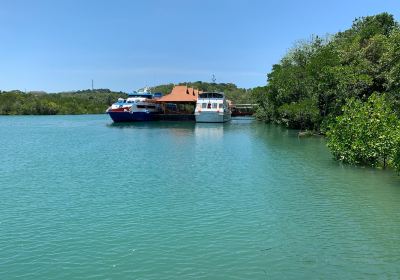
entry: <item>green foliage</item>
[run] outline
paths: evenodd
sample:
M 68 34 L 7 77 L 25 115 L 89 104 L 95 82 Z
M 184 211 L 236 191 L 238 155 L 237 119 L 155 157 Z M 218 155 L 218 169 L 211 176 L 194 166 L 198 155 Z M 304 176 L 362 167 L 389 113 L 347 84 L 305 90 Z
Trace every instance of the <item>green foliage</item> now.
M 302 128 L 311 126 L 318 129 L 324 120 L 332 116 L 334 117 L 342 114 L 342 107 L 348 99 L 353 98 L 365 101 L 374 92 L 387 92 L 389 101 L 400 108 L 400 28 L 392 16 L 386 13 L 377 15 L 356 19 L 350 29 L 327 38 L 313 37 L 308 41 L 304 41 L 295 45 L 284 57 L 279 64 L 274 65 L 268 76 L 268 84 L 262 95 L 258 95 L 256 101 L 260 105 L 257 115 L 267 121 L 279 123 L 289 123 L 291 127 Z M 313 104 L 309 118 L 298 118 L 299 114 L 290 113 L 300 109 L 302 102 Z M 317 107 L 320 117 L 315 117 Z M 399 109 L 396 113 L 400 116 Z M 310 120 L 314 123 L 310 125 Z
M 25 94 L 19 91 L 3 92 L 0 95 L 0 115 L 45 115 L 68 114 L 93 114 L 104 113 L 108 106 L 112 104 L 118 97 L 126 97 L 126 94 L 121 92 L 117 93 L 106 89 L 99 89 L 94 91 L 88 90 L 55 94 L 35 93 L 29 93 Z
M 152 87 L 151 90 L 154 93 L 162 93 L 164 95 L 169 94 L 172 90 L 174 86 L 174 84 L 170 83 L 171 84 L 160 85 Z
M 394 165 L 398 165 L 398 150 L 400 143 L 400 122 L 384 95 L 379 95 L 375 93 L 371 95 L 367 101 L 363 102 L 354 98 L 349 99 L 343 109 L 343 114 L 336 117 L 334 122 L 329 125 L 329 129 L 327 133 L 328 142 L 328 146 L 331 150 L 335 158 L 344 162 L 352 164 L 376 165 L 381 164 L 385 166 L 392 161 L 397 161 Z
M 398 147 L 397 146 L 396 152 L 394 154 L 393 161 L 393 165 L 399 173 L 400 171 L 400 148 Z
M 251 92 L 252 98 L 258 105 L 258 106 L 255 113 L 255 117 L 260 120 L 272 121 L 276 118 L 275 117 L 274 113 L 276 112 L 275 107 L 273 100 L 270 100 L 274 97 L 270 92 L 268 87 L 255 87 Z
M 378 15 L 359 18 L 354 21 L 351 28 L 324 39 L 313 37 L 308 41 L 296 44 L 269 73 L 267 86 L 254 91 L 253 98 L 258 104 L 257 117 L 266 121 L 284 124 L 293 128 L 317 130 L 328 135 L 328 145 L 337 159 L 353 164 L 384 165 L 390 164 L 400 169 L 400 138 L 399 134 L 400 104 L 400 27 L 391 14 L 383 13 Z
M 398 27 L 398 25 L 394 19 L 393 15 L 386 13 L 382 13 L 375 16 L 370 16 L 358 18 L 354 21 L 351 31 L 355 31 L 357 33 L 361 40 L 366 40 L 372 37 L 376 34 L 389 35 L 392 30 L 396 27 Z
M 318 127 L 314 126 L 319 123 L 319 111 L 316 105 L 311 99 L 305 99 L 298 102 L 294 102 L 289 104 L 284 104 L 277 109 L 281 117 L 281 119 L 286 126 L 290 128 L 295 128 L 300 127 L 301 129 L 305 129 L 318 130 Z

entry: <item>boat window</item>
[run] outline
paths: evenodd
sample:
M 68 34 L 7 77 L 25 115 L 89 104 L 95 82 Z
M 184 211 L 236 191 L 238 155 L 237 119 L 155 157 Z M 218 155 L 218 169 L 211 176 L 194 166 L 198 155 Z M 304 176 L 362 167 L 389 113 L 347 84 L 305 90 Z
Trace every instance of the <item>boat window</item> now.
M 202 93 L 198 95 L 200 97 L 198 98 L 207 99 L 220 99 L 224 98 L 224 95 L 220 93 L 213 92 L 209 92 L 207 93 Z
M 206 103 L 202 103 L 202 107 L 204 110 L 207 106 L 207 104 Z
M 148 105 L 147 108 L 151 109 L 155 109 L 155 106 L 153 105 Z
M 222 109 L 223 107 L 223 103 L 220 103 L 219 105 L 219 109 Z
M 146 108 L 146 106 L 144 105 L 137 105 L 137 108 Z
M 212 105 L 213 109 L 216 109 L 218 105 L 217 103 L 213 103 Z
M 152 95 L 150 94 L 130 94 L 129 97 L 139 98 L 143 98 L 152 99 Z
M 208 103 L 207 108 L 210 109 L 211 109 L 211 103 Z

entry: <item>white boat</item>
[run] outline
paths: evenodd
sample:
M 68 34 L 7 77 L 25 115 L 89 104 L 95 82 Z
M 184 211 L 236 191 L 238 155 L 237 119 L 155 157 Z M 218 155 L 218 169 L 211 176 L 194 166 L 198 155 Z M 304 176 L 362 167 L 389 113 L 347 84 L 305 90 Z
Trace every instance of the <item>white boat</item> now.
M 107 109 L 106 113 L 108 113 L 114 122 L 120 122 L 143 121 L 150 121 L 154 119 L 154 114 L 159 113 L 161 109 L 160 105 L 153 100 L 160 96 L 157 94 L 153 94 L 146 88 L 142 90 L 132 92 L 134 93 L 128 94 L 128 99 L 119 98 L 117 102 L 113 104 Z
M 221 123 L 226 122 L 231 120 L 231 111 L 228 103 L 223 92 L 203 92 L 198 95 L 197 103 L 196 105 L 195 114 L 196 122 Z

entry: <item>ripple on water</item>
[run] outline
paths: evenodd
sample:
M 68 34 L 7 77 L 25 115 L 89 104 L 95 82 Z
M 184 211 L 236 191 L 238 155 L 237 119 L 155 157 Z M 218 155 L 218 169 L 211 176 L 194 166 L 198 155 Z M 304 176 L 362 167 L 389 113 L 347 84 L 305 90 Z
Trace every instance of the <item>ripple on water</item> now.
M 106 115 L 92 116 L 12 117 L 0 118 L 0 154 L 0 187 L 2 199 L 0 206 L 0 268 L 0 279 L 71 279 L 75 278 L 96 279 L 297 279 L 400 278 L 399 209 L 400 201 L 400 179 L 393 172 L 343 166 L 332 161 L 322 138 L 298 139 L 296 132 L 251 121 L 234 121 L 229 124 L 148 123 L 112 126 Z

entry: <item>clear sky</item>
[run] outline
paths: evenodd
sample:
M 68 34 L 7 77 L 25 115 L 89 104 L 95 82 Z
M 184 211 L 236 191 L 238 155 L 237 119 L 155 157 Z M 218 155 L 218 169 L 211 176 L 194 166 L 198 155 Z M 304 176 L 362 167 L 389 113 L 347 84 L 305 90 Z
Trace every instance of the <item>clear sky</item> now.
M 320 35 L 331 34 L 349 28 L 356 17 L 371 15 L 387 11 L 400 21 L 400 0 L 305 0 L 301 1 L 277 0 L 164 0 L 129 0 L 24 0 L 0 0 L 0 90 L 44 90 L 49 92 L 73 90 L 90 88 L 93 78 L 95 88 L 109 88 L 113 90 L 131 91 L 144 86 L 198 80 L 209 81 L 214 73 L 218 82 L 231 82 L 246 88 L 265 85 L 267 73 L 296 41 L 310 38 L 311 34 Z

